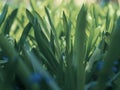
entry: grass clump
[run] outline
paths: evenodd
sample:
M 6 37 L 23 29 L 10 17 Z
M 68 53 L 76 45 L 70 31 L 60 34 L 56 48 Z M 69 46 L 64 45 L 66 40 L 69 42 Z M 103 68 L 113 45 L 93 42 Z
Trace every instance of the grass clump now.
M 75 14 L 71 11 L 76 7 L 70 1 L 69 5 L 73 5 L 71 9 L 64 9 L 63 13 L 59 12 L 60 16 L 59 19 L 54 17 L 58 9 L 50 11 L 51 6 L 46 6 L 43 13 L 40 13 L 40 10 L 36 7 L 31 0 L 31 10 L 20 7 L 16 9 L 9 11 L 9 7 L 6 3 L 4 7 L 3 6 L 2 12 L 0 16 L 0 86 L 1 90 L 51 90 L 101 90 L 101 89 L 106 90 L 109 88 L 113 88 L 113 90 L 118 90 L 115 88 L 119 88 L 118 80 L 120 76 L 119 73 L 119 53 L 120 55 L 119 44 L 120 34 L 119 30 L 120 24 L 119 15 L 116 14 L 120 10 L 115 8 L 110 4 L 109 4 L 101 8 L 99 5 L 92 4 L 92 5 L 83 4 L 80 9 L 79 14 L 77 8 Z M 76 13 L 77 17 L 73 17 Z

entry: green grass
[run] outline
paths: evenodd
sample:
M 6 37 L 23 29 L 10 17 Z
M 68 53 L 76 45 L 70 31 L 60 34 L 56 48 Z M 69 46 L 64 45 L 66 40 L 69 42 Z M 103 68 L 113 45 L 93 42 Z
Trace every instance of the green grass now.
M 17 90 L 18 87 L 21 90 L 89 90 L 88 87 L 92 90 L 106 90 L 111 87 L 115 90 L 119 89 L 119 84 L 118 84 L 120 64 L 119 57 L 120 53 L 119 46 L 120 35 L 119 27 L 120 19 L 118 14 L 119 8 L 118 6 L 114 7 L 111 3 L 101 8 L 98 4 L 93 4 L 89 5 L 85 4 L 81 6 L 80 11 L 78 11 L 78 7 L 75 6 L 72 1 L 66 5 L 71 5 L 71 7 L 64 6 L 64 3 L 57 8 L 53 8 L 53 6 L 47 2 L 42 2 L 41 6 L 38 8 L 32 0 L 30 1 L 31 9 L 27 9 L 22 6 L 18 8 L 11 8 L 7 3 L 2 8 L 0 18 L 0 90 Z

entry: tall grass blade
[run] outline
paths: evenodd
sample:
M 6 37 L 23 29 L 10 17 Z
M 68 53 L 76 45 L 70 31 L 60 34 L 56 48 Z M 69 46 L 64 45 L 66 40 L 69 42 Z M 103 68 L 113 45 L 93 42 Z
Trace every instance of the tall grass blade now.
M 85 61 L 86 51 L 85 53 L 86 49 L 86 36 L 87 38 L 86 34 L 86 30 L 85 32 L 87 21 L 86 23 L 87 10 L 85 5 L 83 5 L 78 15 L 76 25 L 75 39 L 74 41 L 73 56 L 73 63 L 74 69 L 75 67 L 77 81 L 75 82 L 77 83 L 76 86 L 76 90 L 84 90 L 85 78 L 85 69 L 83 63 L 84 59 Z

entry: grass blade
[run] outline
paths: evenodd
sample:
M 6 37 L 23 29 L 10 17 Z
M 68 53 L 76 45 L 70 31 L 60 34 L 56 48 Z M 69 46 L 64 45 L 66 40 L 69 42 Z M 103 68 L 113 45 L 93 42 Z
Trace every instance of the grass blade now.
M 6 21 L 3 27 L 3 33 L 5 34 L 9 34 L 9 33 L 11 29 L 12 24 L 13 25 L 14 20 L 16 17 L 18 9 L 14 9 L 16 10 L 13 10 L 9 16 L 8 16 Z
M 1 15 L 0 16 L 0 27 L 3 22 L 6 16 L 8 9 L 8 5 L 6 3 L 4 7 L 3 6 L 3 11 Z
M 26 39 L 31 28 L 32 27 L 31 23 L 28 23 L 24 29 L 24 30 L 18 44 L 18 51 L 20 51 L 21 50 L 24 43 Z
M 85 61 L 86 42 L 86 30 L 85 32 L 87 21 L 86 23 L 87 10 L 85 6 L 86 5 L 83 5 L 78 15 L 76 25 L 75 39 L 74 43 L 73 54 L 73 65 L 75 69 L 77 77 L 77 81 L 76 90 L 84 90 L 85 78 L 85 69 L 83 63 L 84 59 Z
M 47 29 L 47 25 L 39 14 L 35 11 L 34 10 L 34 14 L 38 20 L 38 22 L 39 22 L 44 33 L 49 40 L 50 36 L 50 32 L 49 34 L 50 31 L 48 27 Z
M 71 27 L 68 22 L 66 16 L 64 12 L 63 13 L 63 24 L 65 31 L 66 36 L 65 34 L 66 39 L 65 37 L 67 47 L 66 45 L 66 53 L 68 53 L 69 54 L 71 50 L 71 35 L 70 37 L 71 29 L 70 31 Z

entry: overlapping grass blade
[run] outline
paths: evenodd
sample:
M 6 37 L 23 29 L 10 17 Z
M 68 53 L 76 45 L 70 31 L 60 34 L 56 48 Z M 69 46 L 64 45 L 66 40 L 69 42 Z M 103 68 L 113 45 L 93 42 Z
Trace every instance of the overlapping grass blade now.
M 66 60 L 65 58 L 67 65 L 67 67 L 65 72 L 63 73 L 65 73 L 64 76 L 65 78 L 66 76 L 65 81 L 65 86 L 64 84 L 65 88 L 63 89 L 67 90 L 71 90 L 75 89 L 75 82 L 74 84 L 75 80 L 74 82 L 74 77 L 73 73 L 74 71 L 71 65 L 72 65 L 72 54 L 71 56 L 72 51 L 72 47 L 71 44 L 72 46 L 71 41 L 71 30 L 70 21 L 69 23 L 65 14 L 65 12 L 63 12 L 63 24 L 65 36 L 66 47 L 65 50 L 66 48 L 65 53 Z
M 45 6 L 45 10 L 49 21 L 49 23 L 51 27 L 51 29 L 53 33 L 55 40 L 55 46 L 56 52 L 58 56 L 56 57 L 60 59 L 61 57 L 60 46 L 58 40 L 57 34 L 54 26 L 50 17 L 50 15 L 48 10 Z
M 40 51 L 35 48 L 33 48 L 32 51 L 39 60 L 40 63 L 46 66 L 49 72 L 53 74 L 56 73 L 53 68 L 44 55 L 40 52 L 38 52 Z
M 69 54 L 71 50 L 71 36 L 70 35 L 71 31 L 71 27 L 68 22 L 64 11 L 63 13 L 63 24 L 65 32 L 66 36 L 65 34 L 66 46 L 66 54 Z
M 47 39 L 44 34 L 44 33 L 41 32 L 41 35 L 39 31 L 35 31 L 35 36 L 37 40 L 37 42 L 39 46 L 39 47 L 43 54 L 47 59 L 47 61 L 48 59 L 50 64 L 51 62 L 51 65 L 55 68 L 53 69 L 57 72 L 58 71 L 54 69 L 59 69 L 60 70 L 57 59 L 55 57 L 53 52 Z M 40 40 L 40 38 L 41 38 L 41 39 Z M 45 40 L 45 38 L 46 38 L 46 39 Z M 38 41 L 38 39 L 39 39 L 39 40 Z
M 34 10 L 34 15 L 37 17 L 38 21 L 39 22 L 44 33 L 49 40 L 50 36 L 50 32 L 49 34 L 50 31 L 48 27 L 47 26 L 47 25 L 39 14 L 35 11 Z
M 16 17 L 18 9 L 14 9 L 16 10 L 13 10 L 9 16 L 7 18 L 4 24 L 3 29 L 3 33 L 5 34 L 9 34 L 9 33 L 11 29 L 12 24 L 13 25 L 14 20 Z
M 57 59 L 56 59 L 52 50 L 50 47 L 50 44 L 48 40 L 44 34 L 44 33 L 41 29 L 41 27 L 36 17 L 34 18 L 31 13 L 27 10 L 26 11 L 29 21 L 32 23 L 34 30 L 34 32 L 36 40 L 37 43 L 41 53 L 43 53 L 43 54 L 47 59 L 48 61 L 51 65 L 55 71 L 55 72 L 59 72 L 55 69 L 60 69 L 58 63 Z
M 3 8 L 2 14 L 0 16 L 0 27 L 3 22 L 6 16 L 8 9 L 8 5 L 6 3 L 5 6 Z

